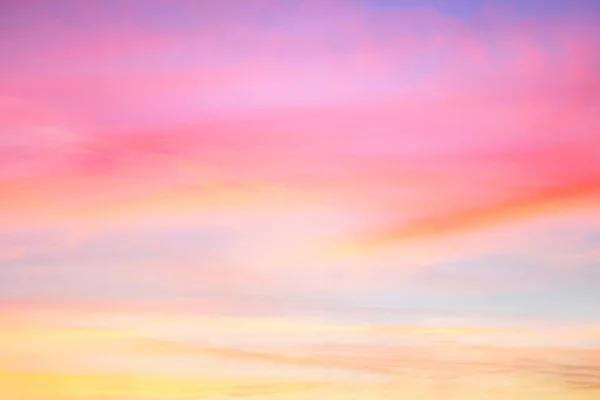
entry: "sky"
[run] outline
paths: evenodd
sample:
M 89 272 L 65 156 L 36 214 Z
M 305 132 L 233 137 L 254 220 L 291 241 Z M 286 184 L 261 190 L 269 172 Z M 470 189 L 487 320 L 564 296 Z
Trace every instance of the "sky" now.
M 28 400 L 133 399 L 435 399 L 593 399 L 600 393 L 600 2 L 589 0 L 420 0 L 187 0 L 8 0 L 0 2 L 0 389 L 0 397 Z

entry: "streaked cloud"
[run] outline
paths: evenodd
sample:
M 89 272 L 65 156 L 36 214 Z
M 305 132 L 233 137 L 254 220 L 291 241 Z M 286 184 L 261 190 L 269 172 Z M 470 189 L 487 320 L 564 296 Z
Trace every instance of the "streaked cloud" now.
M 284 399 L 419 398 L 594 398 L 599 390 L 600 300 L 598 263 L 600 162 L 598 7 L 586 0 L 519 1 L 503 6 L 478 1 L 448 2 L 328 1 L 67 1 L 59 3 L 30 0 L 0 4 L 0 53 L 4 55 L 0 71 L 0 397 L 29 399 L 238 398 Z

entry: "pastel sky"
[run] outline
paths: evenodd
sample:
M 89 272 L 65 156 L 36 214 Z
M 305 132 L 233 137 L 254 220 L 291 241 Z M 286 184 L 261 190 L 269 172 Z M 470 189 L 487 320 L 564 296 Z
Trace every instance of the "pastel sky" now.
M 5 0 L 0 3 L 0 398 L 27 400 L 330 399 L 593 399 L 600 391 L 600 2 L 591 0 L 186 0 Z

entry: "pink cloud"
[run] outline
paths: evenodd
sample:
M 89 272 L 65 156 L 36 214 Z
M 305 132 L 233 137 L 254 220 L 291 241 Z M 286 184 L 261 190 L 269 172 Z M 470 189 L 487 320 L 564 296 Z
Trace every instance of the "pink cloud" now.
M 472 234 L 541 215 L 580 207 L 579 200 L 597 198 L 600 188 L 598 105 L 592 95 L 597 84 L 595 25 L 572 17 L 521 24 L 504 17 L 481 19 L 488 26 L 461 24 L 456 19 L 427 11 L 389 13 L 382 28 L 364 10 L 351 6 L 340 13 L 329 3 L 319 7 L 325 17 L 335 12 L 337 18 L 313 25 L 307 15 L 298 12 L 287 29 L 274 29 L 233 18 L 210 28 L 191 28 L 187 34 L 164 34 L 146 27 L 130 27 L 112 32 L 89 31 L 92 41 L 73 35 L 38 54 L 63 73 L 34 67 L 11 71 L 1 81 L 2 90 L 28 106 L 1 106 L 2 143 L 19 147 L 28 157 L 12 152 L 1 159 L 0 189 L 3 221 L 31 219 L 35 221 L 127 219 L 138 211 L 143 217 L 161 219 L 202 210 L 200 221 L 231 213 L 241 219 L 256 215 L 272 224 L 243 221 L 236 226 L 248 237 L 246 249 L 254 261 L 239 260 L 208 279 L 233 290 L 248 284 L 244 270 L 272 271 L 285 265 L 297 273 L 300 263 L 313 262 L 314 276 L 289 284 L 327 287 L 338 279 L 330 271 L 343 270 L 348 289 L 378 285 L 386 267 L 371 266 L 396 262 L 404 257 L 405 281 L 411 282 L 413 272 L 450 254 L 472 254 L 464 243 L 457 252 L 443 237 Z M 389 255 L 358 257 L 348 269 L 322 255 L 338 244 L 342 249 L 411 244 L 414 248 Z M 181 44 L 190 52 L 165 66 L 157 56 Z M 304 223 L 284 217 L 309 203 Z M 441 238 L 441 257 L 427 256 L 427 246 Z M 257 279 L 268 287 L 286 286 L 281 277 Z M 335 50 L 333 32 L 344 36 L 348 50 Z M 169 279 L 185 283 L 188 271 L 182 266 Z M 60 119 L 41 110 L 50 104 L 67 117 Z M 432 32 L 427 38 L 416 35 L 418 26 Z M 140 71 L 133 57 L 142 56 L 145 71 Z M 27 132 L 16 139 L 13 130 L 16 126 Z M 353 268 L 364 262 L 369 268 Z

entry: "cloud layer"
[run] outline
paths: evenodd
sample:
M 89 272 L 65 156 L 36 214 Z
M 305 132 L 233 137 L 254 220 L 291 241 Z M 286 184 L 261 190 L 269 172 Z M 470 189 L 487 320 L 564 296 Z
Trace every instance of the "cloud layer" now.
M 291 399 L 316 398 L 379 398 L 453 396 L 458 399 L 509 396 L 586 398 L 598 391 L 599 310 L 600 157 L 598 8 L 590 1 L 519 1 L 505 8 L 484 2 L 292 1 L 127 1 L 47 2 L 30 0 L 0 4 L 0 50 L 4 61 L 0 67 L 0 304 L 0 394 L 27 399 L 131 398 L 148 395 L 166 399 L 207 396 Z

